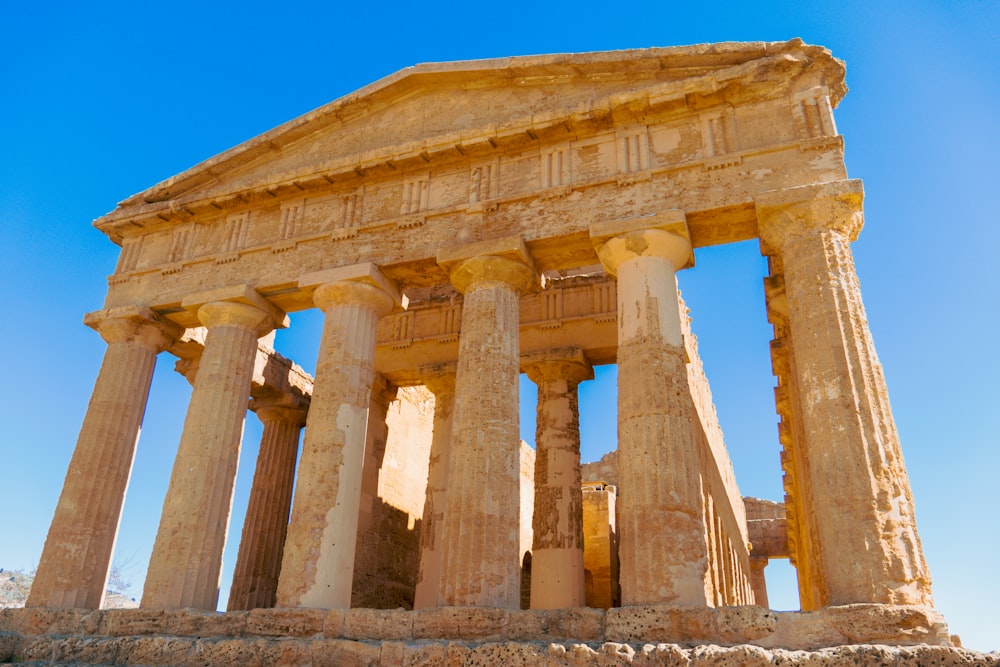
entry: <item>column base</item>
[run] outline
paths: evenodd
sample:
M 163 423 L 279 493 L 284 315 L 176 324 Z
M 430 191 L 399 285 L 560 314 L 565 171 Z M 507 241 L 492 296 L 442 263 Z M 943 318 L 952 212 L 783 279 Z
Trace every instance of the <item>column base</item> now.
M 815 612 L 774 612 L 757 606 L 694 609 L 665 606 L 642 606 L 604 610 L 586 608 L 524 611 L 490 608 L 446 607 L 416 611 L 357 609 L 344 610 L 270 609 L 225 613 L 184 610 L 151 612 L 143 609 L 90 611 L 37 608 L 0 610 L 0 663 L 12 660 L 48 662 L 56 655 L 60 663 L 169 664 L 179 665 L 232 664 L 232 655 L 240 655 L 240 665 L 257 662 L 303 664 L 320 659 L 323 664 L 358 661 L 373 665 L 420 664 L 448 659 L 463 663 L 504 664 L 517 655 L 518 664 L 549 664 L 554 654 L 574 665 L 591 664 L 606 654 L 618 664 L 649 663 L 648 656 L 676 665 L 737 664 L 776 662 L 789 665 L 806 664 L 851 665 L 872 662 L 906 665 L 939 664 L 992 664 L 990 656 L 958 648 L 939 614 L 925 607 L 864 604 L 828 608 Z

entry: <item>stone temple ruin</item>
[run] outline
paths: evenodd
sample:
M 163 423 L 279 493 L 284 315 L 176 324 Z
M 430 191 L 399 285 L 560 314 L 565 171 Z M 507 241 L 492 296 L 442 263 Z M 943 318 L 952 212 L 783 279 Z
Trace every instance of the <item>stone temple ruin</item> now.
M 683 664 L 701 649 L 746 664 L 783 651 L 833 649 L 849 665 L 876 642 L 906 665 L 958 650 L 933 605 L 907 475 L 849 250 L 863 223 L 862 184 L 848 178 L 832 111 L 845 94 L 844 66 L 824 49 L 793 40 L 418 65 L 304 115 L 127 199 L 94 224 L 122 249 L 103 309 L 84 318 L 108 344 L 27 607 L 0 614 L 1 650 L 24 659 L 132 664 L 463 664 L 586 664 L 604 654 L 622 663 Z M 786 496 L 783 504 L 741 498 L 674 275 L 694 264 L 693 248 L 757 239 L 771 269 L 765 285 Z M 161 351 L 173 354 L 193 390 L 139 609 L 99 611 L 155 359 Z M 618 450 L 601 463 L 580 467 L 577 389 L 601 363 L 619 365 Z M 248 406 L 265 425 L 227 613 L 215 613 L 242 429 Z M 325 315 L 315 380 L 273 350 L 273 334 L 292 312 L 318 307 Z M 802 613 L 769 612 L 762 570 L 770 558 L 786 558 L 796 566 Z M 518 378 L 523 371 L 538 385 L 537 452 L 518 442 Z

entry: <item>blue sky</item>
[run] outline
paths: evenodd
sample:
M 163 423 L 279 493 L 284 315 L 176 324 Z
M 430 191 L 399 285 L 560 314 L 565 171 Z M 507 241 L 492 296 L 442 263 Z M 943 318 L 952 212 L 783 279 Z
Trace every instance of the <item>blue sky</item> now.
M 351 4 L 303 2 L 282 6 L 259 3 L 27 3 L 0 0 L 0 227 L 4 234 L 0 258 L 7 326 L 0 400 L 0 567 L 31 569 L 36 564 L 104 349 L 103 341 L 80 322 L 84 312 L 99 309 L 119 250 L 89 224 L 122 199 L 268 129 L 404 67 L 421 62 L 731 41 L 804 39 L 827 47 L 847 64 L 848 94 L 836 112 L 850 175 L 866 182 L 866 228 L 853 248 L 872 330 L 885 372 L 915 496 L 919 529 L 934 580 L 936 604 L 968 647 L 1000 650 L 997 561 L 1000 545 L 1000 410 L 998 330 L 1000 319 L 998 179 L 1000 84 L 1000 2 L 760 2 L 676 3 L 415 3 Z M 698 251 L 697 266 L 679 275 L 742 489 L 746 494 L 780 499 L 778 451 L 761 283 L 765 265 L 754 243 Z M 166 354 L 160 357 L 130 485 L 116 559 L 138 588 L 143 577 L 190 391 Z M 585 458 L 594 458 L 614 445 L 614 369 L 608 368 L 583 387 Z M 260 431 L 252 414 L 247 421 L 223 584 L 228 587 Z M 318 317 L 303 312 L 278 339 L 279 348 L 307 368 L 314 366 Z M 787 570 L 772 565 L 774 607 L 796 607 Z M 524 438 L 533 440 L 531 384 L 525 384 Z

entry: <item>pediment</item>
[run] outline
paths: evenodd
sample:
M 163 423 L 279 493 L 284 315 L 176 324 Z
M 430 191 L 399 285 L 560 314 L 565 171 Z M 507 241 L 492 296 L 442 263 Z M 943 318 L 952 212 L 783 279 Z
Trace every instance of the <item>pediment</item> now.
M 118 242 L 125 225 L 143 220 L 186 221 L 211 205 L 219 210 L 257 196 L 287 197 L 296 190 L 418 170 L 535 144 L 556 143 L 636 122 L 655 110 L 694 114 L 715 103 L 739 104 L 741 96 L 748 99 L 785 94 L 793 87 L 821 84 L 828 89 L 834 106 L 844 94 L 843 66 L 824 49 L 794 40 L 782 43 L 734 43 L 583 54 L 518 57 L 490 60 L 418 65 L 396 73 L 237 146 L 120 203 L 117 209 L 94 223 Z

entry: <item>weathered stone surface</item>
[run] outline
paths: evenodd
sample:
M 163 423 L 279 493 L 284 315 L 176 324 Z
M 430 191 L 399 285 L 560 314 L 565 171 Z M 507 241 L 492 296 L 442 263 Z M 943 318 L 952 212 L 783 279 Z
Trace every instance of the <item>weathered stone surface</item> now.
M 413 613 L 402 610 L 383 610 L 356 608 L 346 611 L 343 636 L 348 639 L 369 639 L 380 640 L 409 639 L 413 637 L 413 630 L 414 618 Z
M 167 611 L 164 616 L 166 626 L 171 633 L 182 636 L 207 637 L 238 636 L 245 635 L 248 616 L 249 612 L 241 611 L 225 613 L 209 612 L 191 609 Z
M 322 634 L 330 612 L 314 609 L 256 609 L 249 612 L 246 622 L 246 633 L 253 635 L 285 637 L 309 637 Z M 343 631 L 338 628 L 336 637 Z
M 18 635 L 10 634 L 0 631 L 0 662 L 5 662 L 13 659 L 17 649 L 21 642 L 21 637 Z
M 330 638 L 337 638 L 344 637 L 345 626 L 347 610 L 337 609 L 331 609 L 326 614 L 323 627 L 323 635 Z
M 318 640 L 311 642 L 311 651 L 310 656 L 313 667 L 374 667 L 380 664 L 381 656 L 381 648 L 378 644 L 340 639 L 338 640 Z
M 144 635 L 165 631 L 168 626 L 167 616 L 165 610 L 149 609 L 135 609 L 131 610 L 109 610 L 104 613 L 98 631 L 100 635 L 117 636 Z
M 439 607 L 413 612 L 412 636 L 416 639 L 442 638 L 449 639 L 473 639 L 477 640 L 505 638 L 512 613 L 505 609 L 470 607 Z
M 194 652 L 197 640 L 191 637 L 152 636 L 130 638 L 120 646 L 119 658 L 123 664 L 150 665 L 182 665 L 189 664 L 189 656 Z

